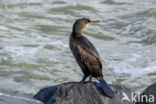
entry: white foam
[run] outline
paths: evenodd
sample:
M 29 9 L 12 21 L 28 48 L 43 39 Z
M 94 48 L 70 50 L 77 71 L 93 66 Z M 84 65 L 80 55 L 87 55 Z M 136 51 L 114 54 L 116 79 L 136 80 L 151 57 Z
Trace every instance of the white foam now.
M 39 101 L 35 100 L 24 97 L 16 96 L 5 94 L 0 92 L 0 96 L 4 96 L 17 99 L 30 101 L 33 102 L 31 101 L 38 103 L 42 103 Z
M 5 47 L 2 51 L 7 53 L 11 53 L 12 55 L 17 56 L 23 55 L 27 53 L 32 54 L 36 52 L 37 50 L 34 48 L 32 48 L 28 47 L 30 48 L 22 47 L 9 46 Z
M 64 46 L 62 47 L 67 48 L 69 47 L 68 44 L 64 44 L 62 41 L 58 40 L 58 41 L 51 42 L 50 44 L 57 46 L 62 46 L 60 47 Z
M 152 65 L 145 67 L 138 67 L 140 66 L 136 67 L 135 67 L 131 65 L 130 64 L 125 62 L 121 62 L 121 63 L 114 65 L 113 68 L 116 73 L 124 73 L 131 74 L 133 78 L 134 77 L 138 77 L 144 74 L 151 73 L 152 72 L 156 72 L 156 65 Z M 112 68 L 112 65 L 111 66 Z

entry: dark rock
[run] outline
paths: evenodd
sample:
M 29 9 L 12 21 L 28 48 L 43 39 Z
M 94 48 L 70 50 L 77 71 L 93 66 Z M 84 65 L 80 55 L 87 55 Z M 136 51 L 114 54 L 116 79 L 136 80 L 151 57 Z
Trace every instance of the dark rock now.
M 42 104 L 42 103 L 34 99 L 30 98 L 27 97 L 21 94 L 12 92 L 2 89 L 0 89 L 0 104 Z
M 142 94 L 138 95 L 141 96 L 138 98 L 140 98 L 136 104 L 156 104 L 156 83 L 155 83 L 151 85 L 144 90 Z
M 34 97 L 36 99 L 44 103 L 45 104 L 136 104 L 131 102 L 126 100 L 127 99 L 122 99 L 127 97 L 130 98 L 131 96 L 132 91 L 124 86 L 120 85 L 111 85 L 112 88 L 115 92 L 115 97 L 111 99 L 111 98 L 105 96 L 102 91 L 101 88 L 100 84 L 95 82 L 89 82 L 82 84 L 84 83 L 73 82 L 69 82 L 71 83 L 66 83 L 55 86 L 49 87 L 50 88 L 45 88 L 39 91 Z

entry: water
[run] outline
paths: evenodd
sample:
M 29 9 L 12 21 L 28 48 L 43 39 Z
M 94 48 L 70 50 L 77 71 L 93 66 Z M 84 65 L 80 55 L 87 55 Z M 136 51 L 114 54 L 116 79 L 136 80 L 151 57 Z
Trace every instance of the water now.
M 79 0 L 75 1 L 71 0 L 0 0 L 0 87 L 20 92 L 31 95 L 35 94 L 41 88 L 61 83 L 72 81 L 80 81 L 83 75 L 74 59 L 68 46 L 69 35 L 70 35 L 74 21 L 79 18 L 84 17 L 90 18 L 92 20 L 98 20 L 102 21 L 100 24 L 91 26 L 84 29 L 83 34 L 88 37 L 98 50 L 102 60 L 103 66 L 103 74 L 106 80 L 110 83 L 120 83 L 138 92 L 141 91 L 149 85 L 156 82 L 156 20 L 156 0 L 97 0 Z

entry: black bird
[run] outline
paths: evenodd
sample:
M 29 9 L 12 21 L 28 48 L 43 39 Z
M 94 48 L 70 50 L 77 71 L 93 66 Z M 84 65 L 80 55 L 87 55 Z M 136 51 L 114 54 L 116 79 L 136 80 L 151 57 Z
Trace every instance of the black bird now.
M 92 21 L 86 18 L 82 18 L 77 20 L 76 20 L 75 24 L 74 22 L 72 33 L 71 33 L 69 42 L 70 48 L 75 58 L 81 69 L 84 74 L 84 76 L 81 81 L 81 82 L 85 82 L 86 78 L 89 76 L 90 76 L 90 80 L 92 80 L 92 76 L 99 80 L 100 84 L 102 85 L 102 89 L 105 95 L 112 98 L 115 96 L 113 91 L 106 82 L 103 78 L 102 71 L 102 63 L 98 53 L 96 49 L 93 45 L 86 37 L 82 35 L 81 31 L 87 26 L 93 24 L 101 22 L 99 21 Z

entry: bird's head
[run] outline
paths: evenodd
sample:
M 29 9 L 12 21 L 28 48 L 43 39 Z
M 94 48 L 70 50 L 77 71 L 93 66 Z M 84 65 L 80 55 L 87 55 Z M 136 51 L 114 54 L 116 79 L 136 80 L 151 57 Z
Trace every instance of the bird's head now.
M 81 32 L 85 27 L 90 25 L 93 24 L 99 23 L 101 21 L 91 21 L 90 19 L 86 18 L 80 18 L 82 19 L 77 19 L 73 26 L 73 32 L 74 34 L 78 34 L 81 35 Z

